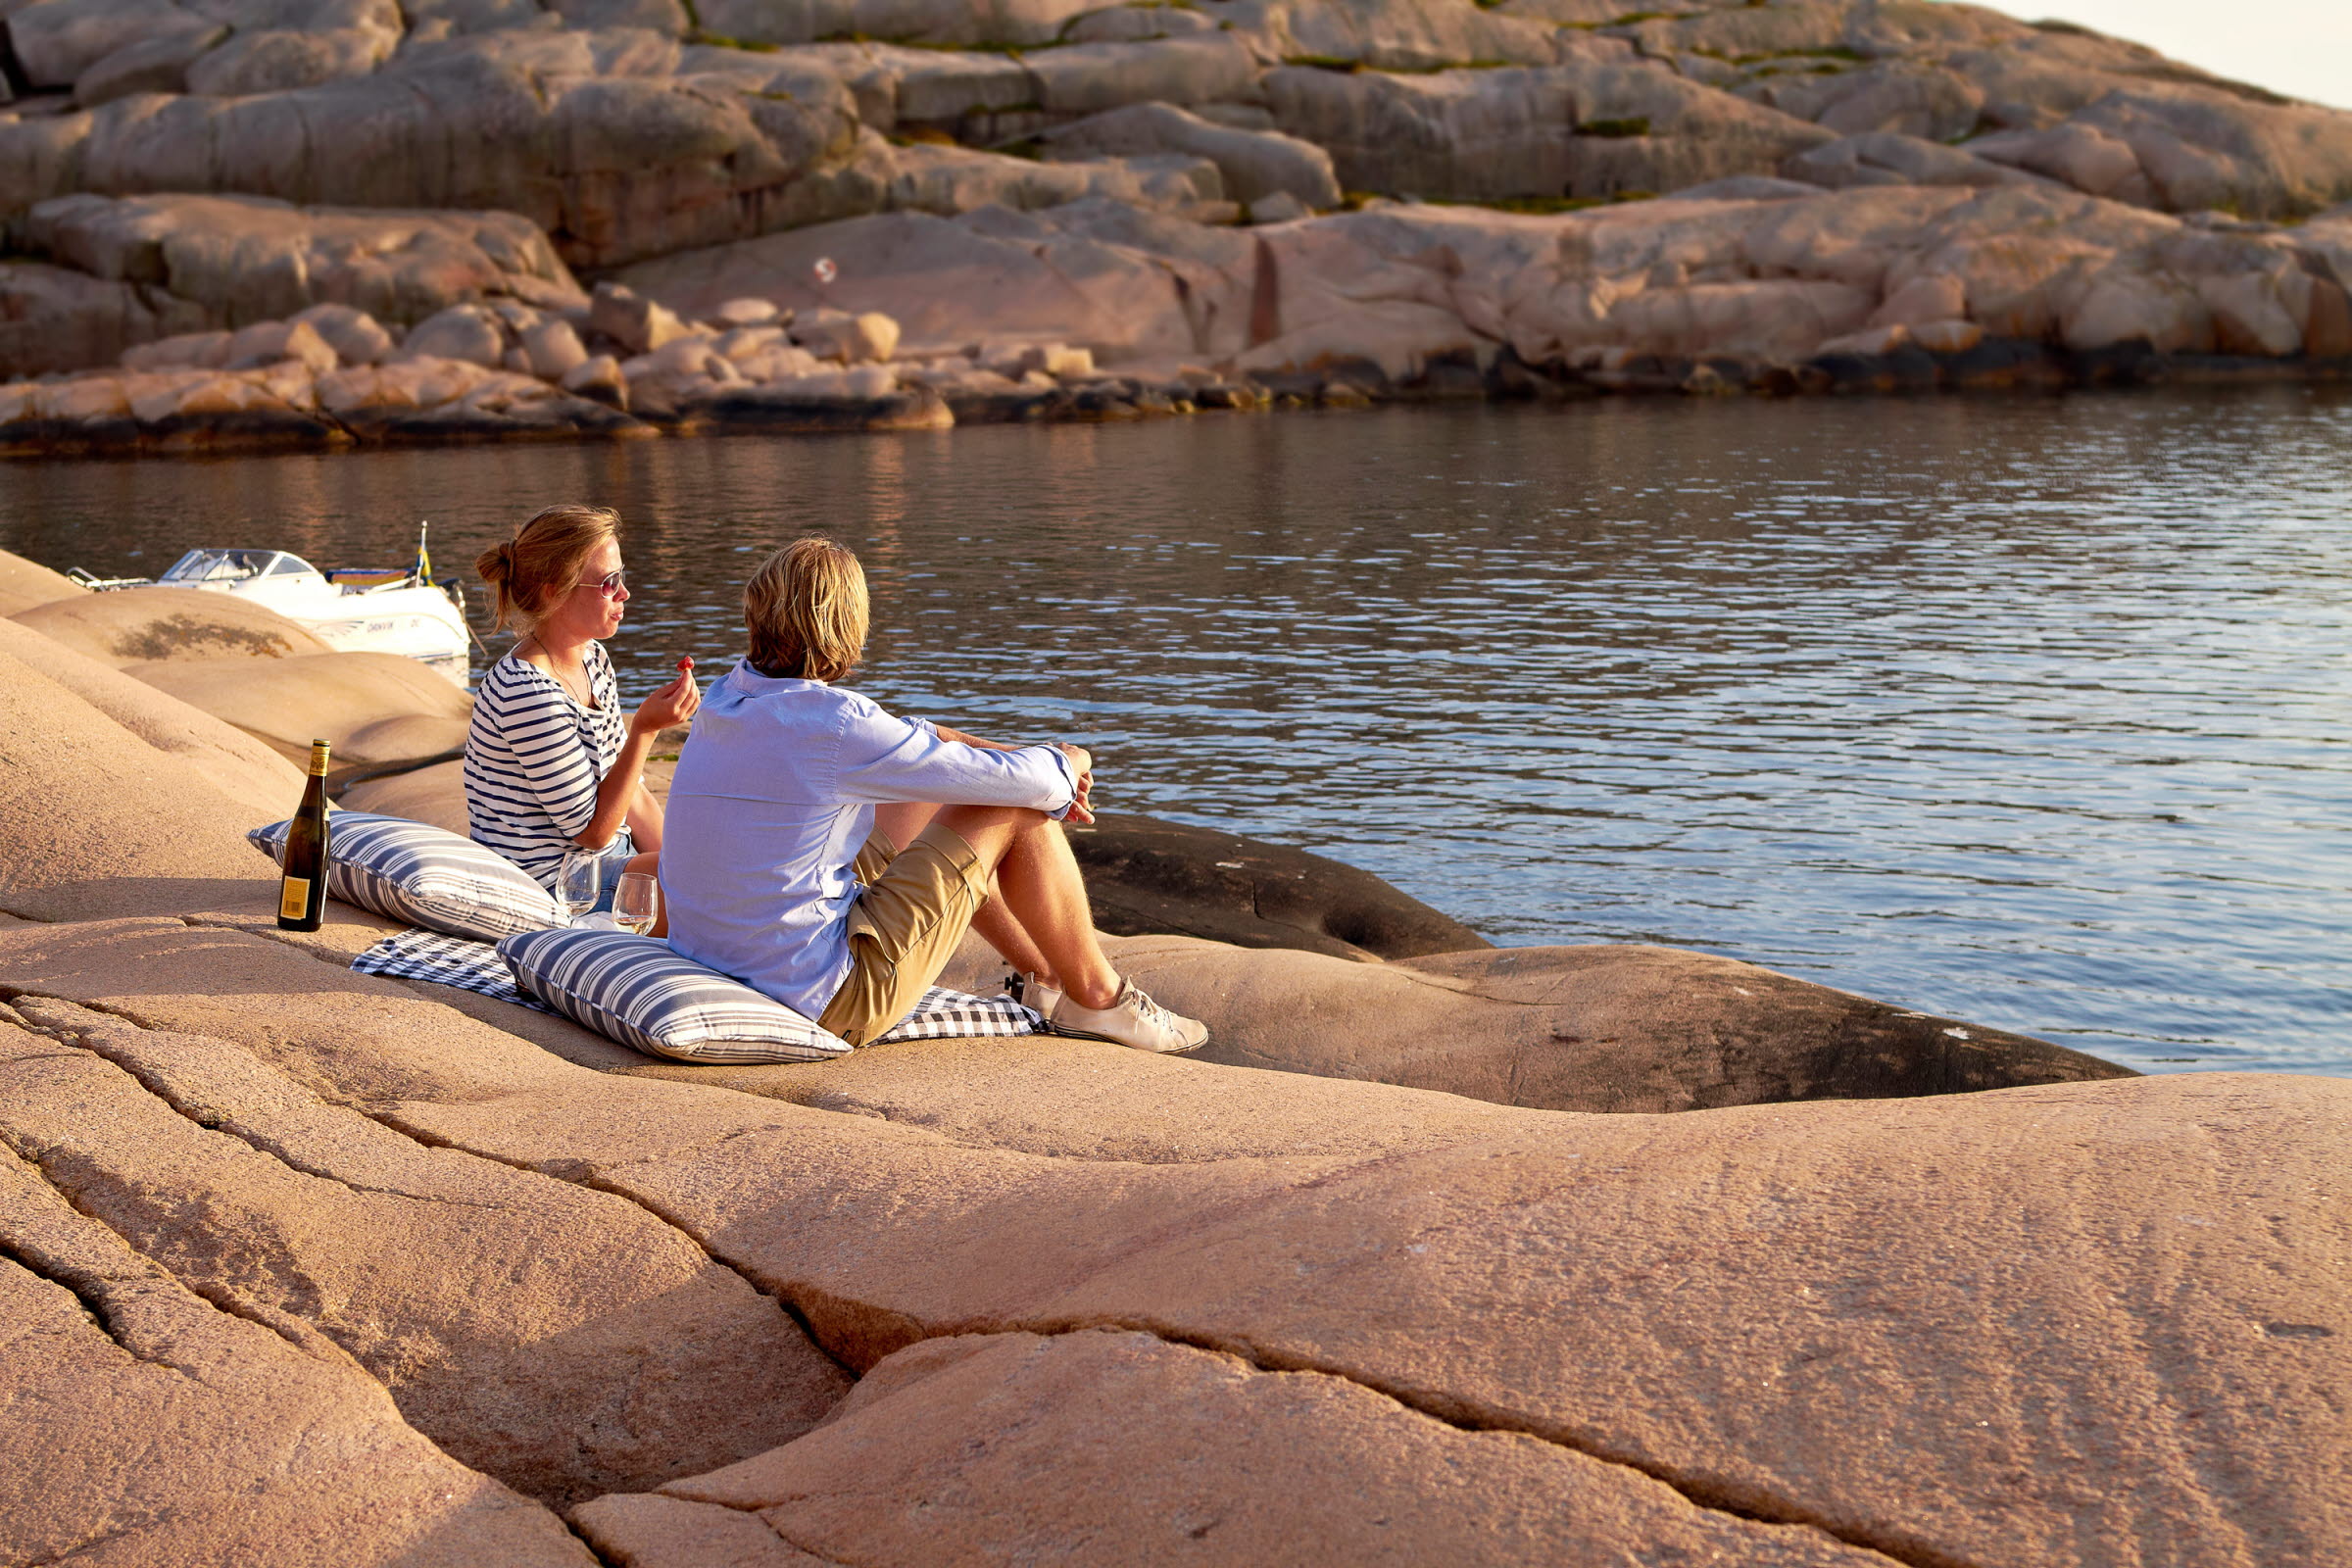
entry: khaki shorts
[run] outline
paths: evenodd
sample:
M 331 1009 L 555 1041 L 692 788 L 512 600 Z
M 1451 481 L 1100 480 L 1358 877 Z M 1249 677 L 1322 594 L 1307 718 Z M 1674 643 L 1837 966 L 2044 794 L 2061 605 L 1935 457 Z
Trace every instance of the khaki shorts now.
M 820 1026 L 859 1048 L 904 1019 L 950 962 L 976 913 L 990 895 L 991 871 L 958 833 L 933 823 L 903 853 L 879 832 L 870 836 L 855 860 L 855 873 L 864 886 L 849 915 L 850 973 L 820 1018 Z

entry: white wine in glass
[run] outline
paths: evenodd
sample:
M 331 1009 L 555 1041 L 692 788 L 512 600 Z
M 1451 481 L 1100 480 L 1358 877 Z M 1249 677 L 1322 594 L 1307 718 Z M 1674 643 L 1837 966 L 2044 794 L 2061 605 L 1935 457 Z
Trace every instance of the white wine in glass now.
M 573 925 L 597 905 L 602 889 L 602 859 L 597 853 L 584 850 L 575 850 L 566 854 L 561 865 L 556 889 L 557 897 L 564 905 Z
M 660 908 L 660 893 L 657 876 L 646 872 L 625 872 L 618 878 L 612 911 L 615 922 L 621 929 L 640 935 L 646 934 L 657 920 Z

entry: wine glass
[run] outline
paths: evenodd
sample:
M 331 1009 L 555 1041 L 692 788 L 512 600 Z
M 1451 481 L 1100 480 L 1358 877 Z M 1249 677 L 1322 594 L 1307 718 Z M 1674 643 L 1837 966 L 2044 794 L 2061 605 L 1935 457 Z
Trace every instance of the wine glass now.
M 617 925 L 622 929 L 640 935 L 648 933 L 658 917 L 660 908 L 660 892 L 657 876 L 647 872 L 625 872 L 618 879 L 612 912 Z
M 582 849 L 568 852 L 562 861 L 556 887 L 557 897 L 567 909 L 570 923 L 577 925 L 580 917 L 595 907 L 602 890 L 602 859 L 600 854 Z

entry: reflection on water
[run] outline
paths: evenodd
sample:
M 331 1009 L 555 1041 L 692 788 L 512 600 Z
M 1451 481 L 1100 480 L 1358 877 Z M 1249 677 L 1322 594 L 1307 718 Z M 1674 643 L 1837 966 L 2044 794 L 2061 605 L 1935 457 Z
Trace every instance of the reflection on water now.
M 1505 943 L 1644 939 L 1718 951 L 1903 1003 L 2064 1040 L 2137 1064 L 2352 1070 L 2351 760 L 2345 719 L 2352 684 L 2352 398 L 2303 389 L 2257 393 L 1856 403 L 1605 403 L 1557 411 L 1470 409 L 957 431 L 844 440 L 727 440 L 5 468 L 0 544 L 57 565 L 154 570 L 192 543 L 277 545 L 322 562 L 400 555 L 425 515 L 447 570 L 545 501 L 581 497 L 620 508 L 636 599 L 614 652 L 641 692 L 683 651 L 713 664 L 738 647 L 736 587 L 760 552 L 801 528 L 834 529 L 866 555 L 878 619 L 866 688 L 884 701 L 992 735 L 1084 739 L 1103 756 L 1102 802 L 1291 840 L 1369 867 Z

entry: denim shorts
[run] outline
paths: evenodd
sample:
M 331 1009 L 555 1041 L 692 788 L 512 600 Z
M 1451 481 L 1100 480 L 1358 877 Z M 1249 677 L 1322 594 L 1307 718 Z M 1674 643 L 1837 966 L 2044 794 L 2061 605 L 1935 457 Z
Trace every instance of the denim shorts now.
M 613 906 L 619 878 L 627 868 L 628 861 L 637 854 L 628 830 L 624 827 L 619 832 L 612 845 L 600 856 L 599 898 L 589 912 L 610 912 Z

